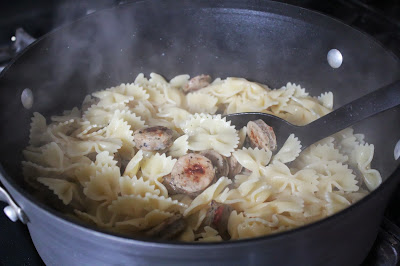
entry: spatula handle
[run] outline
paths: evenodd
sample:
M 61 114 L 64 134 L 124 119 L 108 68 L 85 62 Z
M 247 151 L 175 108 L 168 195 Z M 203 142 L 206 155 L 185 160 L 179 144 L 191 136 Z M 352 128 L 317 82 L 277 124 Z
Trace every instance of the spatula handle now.
M 303 128 L 304 132 L 307 132 L 307 137 L 302 141 L 304 146 L 306 147 L 321 139 L 325 138 L 362 120 L 394 107 L 400 104 L 400 79 L 398 81 L 374 91 L 343 106 L 315 121 L 307 125 Z

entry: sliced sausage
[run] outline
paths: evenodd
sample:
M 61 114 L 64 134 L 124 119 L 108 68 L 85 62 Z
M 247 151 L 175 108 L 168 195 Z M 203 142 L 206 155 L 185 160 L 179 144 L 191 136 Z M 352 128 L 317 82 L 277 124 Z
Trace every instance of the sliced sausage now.
M 212 183 L 215 177 L 215 170 L 210 160 L 204 156 L 197 154 L 193 153 L 189 153 L 179 158 L 172 169 L 171 176 L 170 181 L 169 179 L 170 186 L 180 193 L 191 195 L 195 195 L 200 193 Z
M 263 120 L 259 119 L 254 121 L 249 121 L 247 125 L 247 134 L 250 140 L 251 145 L 253 148 L 257 147 L 257 148 L 269 150 L 273 151 L 276 150 L 277 146 L 276 137 L 273 128 L 267 125 Z
M 230 214 L 233 210 L 233 209 L 230 205 L 219 203 L 213 200 L 212 200 L 210 204 L 210 207 L 203 221 L 202 226 L 209 226 L 213 228 L 218 231 L 219 235 L 225 240 L 227 240 L 230 238 L 227 227 Z
M 243 166 L 238 162 L 234 156 L 230 156 L 228 160 L 229 164 L 229 172 L 228 176 L 231 180 L 232 179 L 243 170 Z
M 213 150 L 205 150 L 198 153 L 208 158 L 212 163 L 215 169 L 216 176 L 217 180 L 220 177 L 224 176 L 228 176 L 229 170 L 228 160 L 217 152 Z
M 182 192 L 181 190 L 176 187 L 173 181 L 171 174 L 167 174 L 169 175 L 164 176 L 161 181 L 162 183 L 166 188 L 169 196 L 177 194 L 181 194 Z
M 181 214 L 177 214 L 168 218 L 158 225 L 154 227 L 148 231 L 146 233 L 147 236 L 152 237 L 159 239 L 165 240 L 169 240 L 173 239 L 183 232 L 186 227 L 186 222 Z
M 161 151 L 166 149 L 170 147 L 173 143 L 173 131 L 167 127 L 161 126 L 154 126 L 152 127 L 144 128 L 136 130 L 133 135 L 135 143 L 136 148 L 146 151 Z
M 194 77 L 188 81 L 190 82 L 188 82 L 183 88 L 183 91 L 186 93 L 196 91 L 203 88 L 208 86 L 209 85 L 211 81 L 211 77 L 208 75 L 201 75 Z

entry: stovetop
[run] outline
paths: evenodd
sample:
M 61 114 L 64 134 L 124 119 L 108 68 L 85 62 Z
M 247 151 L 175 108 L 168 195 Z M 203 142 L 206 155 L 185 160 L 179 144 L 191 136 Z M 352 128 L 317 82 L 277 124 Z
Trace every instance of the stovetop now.
M 54 0 L 20 0 L 0 5 L 0 71 L 16 54 L 22 50 L 34 40 L 61 25 L 93 12 L 129 1 L 111 0 L 60 1 Z M 277 0 L 317 11 L 335 18 L 372 36 L 400 58 L 400 0 L 394 0 Z M 386 211 L 384 220 L 375 243 L 363 265 L 397 265 L 400 261 L 400 185 L 396 191 Z M 0 265 L 28 265 L 35 266 L 43 264 L 31 241 L 27 227 L 20 223 L 13 223 L 4 215 L 0 213 Z M 2 209 L 6 206 L 0 202 L 0 208 Z

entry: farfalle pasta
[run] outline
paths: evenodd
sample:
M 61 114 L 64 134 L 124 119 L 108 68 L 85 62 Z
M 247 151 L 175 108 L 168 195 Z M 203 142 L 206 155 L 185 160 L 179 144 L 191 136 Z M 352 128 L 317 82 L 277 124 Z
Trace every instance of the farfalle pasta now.
M 133 82 L 97 91 L 85 97 L 80 108 L 76 107 L 47 119 L 39 113 L 33 114 L 29 136 L 29 144 L 23 152 L 25 160 L 22 165 L 26 182 L 39 194 L 57 207 L 73 214 L 82 221 L 118 234 L 185 241 L 215 241 L 234 240 L 273 234 L 322 219 L 339 211 L 358 201 L 382 183 L 381 173 L 373 168 L 374 145 L 365 142 L 363 134 L 356 134 L 350 127 L 312 145 L 302 152 L 301 140 L 292 134 L 284 143 L 278 143 L 278 151 L 272 138 L 271 129 L 264 122 L 256 121 L 242 128 L 236 128 L 223 115 L 239 112 L 262 112 L 275 115 L 297 125 L 304 125 L 330 112 L 333 107 L 334 94 L 329 91 L 313 98 L 301 85 L 289 83 L 277 89 L 241 78 L 229 77 L 212 81 L 210 76 L 202 75 L 191 78 L 187 74 L 177 76 L 168 81 L 159 74 L 151 73 L 149 79 L 140 73 Z M 249 134 L 255 129 L 260 130 L 271 142 L 263 146 L 258 145 Z

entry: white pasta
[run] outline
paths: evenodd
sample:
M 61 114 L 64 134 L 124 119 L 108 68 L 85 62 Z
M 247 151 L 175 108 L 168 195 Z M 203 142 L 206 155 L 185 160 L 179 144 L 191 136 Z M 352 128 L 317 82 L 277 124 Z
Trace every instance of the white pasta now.
M 156 154 L 148 158 L 144 159 L 144 160 L 141 164 L 141 170 L 143 175 L 148 179 L 153 180 L 157 180 L 162 177 L 169 174 L 171 172 L 176 160 L 166 156 L 165 154 L 159 155 L 161 154 L 157 153 Z
M 301 146 L 300 142 L 297 137 L 294 136 L 294 134 L 291 134 L 281 148 L 273 158 L 273 160 L 277 160 L 283 163 L 286 163 L 294 161 L 299 155 L 301 151 Z
M 160 195 L 160 190 L 156 189 L 154 185 L 151 185 L 149 181 L 144 181 L 143 178 L 139 178 L 139 179 L 135 176 L 131 177 L 125 176 L 123 176 L 119 178 L 119 182 L 121 193 L 122 196 L 129 195 L 136 195 L 145 196 L 147 192 L 148 193 L 156 195 Z
M 351 155 L 351 161 L 357 164 L 359 170 L 362 174 L 364 182 L 369 190 L 373 190 L 377 188 L 381 184 L 382 180 L 380 173 L 376 170 L 370 168 L 371 162 L 373 158 L 374 152 L 374 145 L 369 145 L 363 144 L 365 145 L 360 145 L 356 147 L 353 151 Z
M 161 211 L 157 209 L 156 209 L 147 213 L 144 217 L 140 217 L 126 220 L 124 221 L 116 222 L 115 226 L 118 232 L 119 231 L 126 232 L 139 231 L 147 229 L 155 226 L 173 215 L 173 213 L 169 212 Z
M 233 151 L 233 155 L 238 162 L 244 167 L 248 169 L 254 173 L 255 174 L 261 175 L 262 173 L 262 168 L 268 164 L 271 158 L 272 154 L 273 153 L 269 150 L 260 149 L 256 148 L 255 149 L 251 148 L 242 148 L 244 149 Z
M 211 202 L 211 200 L 212 200 L 218 196 L 226 186 L 232 183 L 229 179 L 225 177 L 221 177 L 217 182 L 209 187 L 205 190 L 198 196 L 194 199 L 187 209 L 185 210 L 184 215 L 187 216 L 195 212 L 199 209 Z
M 127 165 L 124 172 L 124 175 L 133 178 L 138 173 L 140 166 L 140 162 L 144 159 L 142 150 L 139 150 L 132 158 Z
M 231 152 L 237 147 L 239 140 L 238 134 L 233 126 L 219 115 L 212 117 L 211 115 L 199 114 L 195 114 L 189 118 L 185 124 L 181 127 L 185 133 L 189 136 L 188 143 L 189 141 L 189 149 L 196 151 L 202 150 L 213 149 L 222 155 L 229 157 Z
M 96 171 L 94 175 L 90 176 L 90 180 L 85 183 L 84 194 L 89 198 L 96 201 L 100 201 L 104 200 L 109 201 L 113 200 L 117 197 L 120 190 L 119 181 L 119 175 L 120 177 L 119 169 L 114 167 L 103 167 L 100 171 Z
M 218 78 L 204 88 L 186 93 L 183 89 L 191 84 L 189 75 L 179 75 L 168 81 L 159 74 L 151 73 L 149 79 L 140 73 L 134 81 L 99 91 L 85 97 L 81 109 L 75 107 L 47 120 L 40 113 L 33 113 L 29 137 L 29 144 L 23 152 L 22 170 L 26 182 L 40 193 L 52 193 L 64 204 L 75 208 L 74 215 L 83 221 L 102 228 L 129 236 L 145 235 L 147 231 L 178 214 L 186 225 L 176 239 L 183 241 L 223 241 L 228 233 L 231 240 L 268 235 L 297 227 L 322 219 L 339 211 L 358 201 L 382 183 L 380 172 L 373 168 L 374 145 L 366 143 L 363 134 L 355 134 L 353 129 L 347 128 L 310 146 L 302 152 L 301 140 L 292 133 L 284 143 L 278 143 L 280 150 L 273 153 L 269 150 L 249 147 L 246 127 L 236 128 L 221 115 L 239 112 L 260 112 L 272 114 L 297 125 L 304 125 L 330 112 L 333 107 L 333 92 L 326 92 L 317 97 L 311 97 L 307 91 L 299 85 L 290 82 L 278 89 L 272 89 L 265 85 L 234 77 L 223 79 Z M 207 187 L 192 194 L 171 190 L 171 186 L 174 181 L 172 170 L 179 158 L 189 153 L 197 153 L 210 149 L 221 155 L 216 162 L 209 158 L 214 168 L 215 177 Z M 145 151 L 136 147 L 133 132 L 139 129 L 152 126 L 164 126 L 172 130 L 169 146 L 160 151 L 153 150 Z M 229 205 L 227 232 L 222 232 L 210 222 L 210 213 L 221 205 Z
M 198 241 L 203 242 L 213 242 L 222 241 L 222 237 L 218 235 L 218 231 L 209 226 L 207 226 L 204 228 L 204 232 L 200 234 L 201 236 L 198 240 Z
M 72 200 L 74 197 L 80 201 L 81 201 L 79 194 L 77 185 L 73 183 L 66 181 L 66 180 L 50 178 L 39 177 L 37 180 L 41 183 L 48 187 L 49 189 L 53 191 L 64 204 L 69 204 Z
M 196 92 L 192 93 L 190 93 L 186 96 L 188 108 L 190 112 L 195 113 L 205 113 L 214 114 L 217 110 L 218 109 L 217 104 L 218 99 L 215 97 L 207 94 Z
M 174 141 L 173 145 L 169 148 L 168 153 L 170 156 L 175 157 L 179 157 L 184 155 L 187 154 L 189 148 L 188 147 L 188 136 L 186 135 L 182 135 Z

